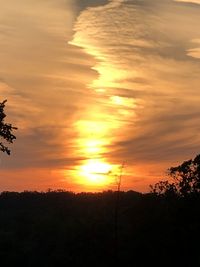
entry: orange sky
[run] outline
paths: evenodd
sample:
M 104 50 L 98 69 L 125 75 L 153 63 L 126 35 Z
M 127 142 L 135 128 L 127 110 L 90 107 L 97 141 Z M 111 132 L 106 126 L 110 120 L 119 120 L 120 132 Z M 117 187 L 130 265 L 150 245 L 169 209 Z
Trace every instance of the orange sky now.
M 8 99 L 6 110 L 7 120 L 18 127 L 16 143 L 11 147 L 12 151 L 11 157 L 1 154 L 0 163 L 0 190 L 41 190 L 62 188 L 74 191 L 98 191 L 110 189 L 116 189 L 117 179 L 121 173 L 120 169 L 123 162 L 126 164 L 123 170 L 122 189 L 126 190 L 131 189 L 145 192 L 149 190 L 149 184 L 156 182 L 165 175 L 166 169 L 196 155 L 199 151 L 200 91 L 199 87 L 200 59 L 200 1 L 145 0 L 141 1 L 131 0 L 15 0 L 0 1 L 0 92 L 1 100 Z

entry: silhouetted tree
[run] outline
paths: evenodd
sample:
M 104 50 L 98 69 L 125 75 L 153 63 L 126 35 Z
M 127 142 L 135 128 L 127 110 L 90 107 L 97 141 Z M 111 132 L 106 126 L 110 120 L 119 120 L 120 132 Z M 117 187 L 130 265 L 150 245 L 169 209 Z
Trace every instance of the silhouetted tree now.
M 14 139 L 16 139 L 15 135 L 12 134 L 12 131 L 18 129 L 10 124 L 4 122 L 6 116 L 4 112 L 5 104 L 7 101 L 8 100 L 4 100 L 4 101 L 0 103 L 0 151 L 5 152 L 9 155 L 10 155 L 10 149 L 2 142 L 5 141 L 8 143 L 13 143 Z M 4 141 L 1 141 L 2 140 Z
M 0 192 L 0 252 L 1 266 L 26 266 L 30 267 L 41 266 L 47 267 L 64 266 L 91 266 L 99 267 L 116 265 L 116 254 L 114 248 L 114 236 L 115 230 L 113 226 L 117 192 L 107 191 L 100 193 L 75 193 L 62 190 L 49 191 L 45 192 L 28 191 L 20 192 Z M 124 192 L 120 190 L 120 205 L 118 223 L 118 249 L 119 253 L 117 258 L 119 266 L 196 266 L 200 266 L 199 242 L 200 238 L 200 196 L 185 198 L 178 197 L 173 199 L 157 197 L 151 194 L 143 194 L 132 191 Z
M 165 181 L 161 181 L 157 183 L 153 186 L 149 186 L 151 187 L 151 192 L 156 194 L 159 195 L 176 195 L 185 196 L 191 193 L 199 193 L 200 191 L 200 155 L 198 155 L 193 159 L 191 159 L 187 161 L 185 161 L 180 165 L 176 167 L 171 167 L 168 171 L 168 175 L 172 178 L 174 182 Z
M 164 181 L 160 181 L 154 185 L 150 185 L 151 191 L 153 193 L 159 196 L 163 195 L 168 196 L 176 195 L 177 194 L 177 190 L 176 185 L 175 183 L 170 183 L 170 182 L 166 180 Z

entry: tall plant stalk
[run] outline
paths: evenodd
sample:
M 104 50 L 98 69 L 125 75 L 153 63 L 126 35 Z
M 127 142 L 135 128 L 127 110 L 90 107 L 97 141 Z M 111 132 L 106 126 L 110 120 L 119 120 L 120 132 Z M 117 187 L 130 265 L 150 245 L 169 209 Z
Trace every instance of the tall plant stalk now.
M 119 215 L 120 199 L 120 195 L 122 179 L 123 171 L 125 165 L 124 161 L 121 166 L 120 171 L 117 182 L 116 202 L 115 208 L 114 221 L 114 241 L 115 255 L 115 259 L 117 263 L 119 256 Z

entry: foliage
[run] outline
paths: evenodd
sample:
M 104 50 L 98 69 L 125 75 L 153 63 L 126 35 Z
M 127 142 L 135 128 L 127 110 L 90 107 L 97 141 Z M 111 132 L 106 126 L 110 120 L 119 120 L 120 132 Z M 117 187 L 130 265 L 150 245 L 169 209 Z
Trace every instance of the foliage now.
M 174 183 L 170 183 L 170 182 L 166 180 L 167 181 L 160 181 L 154 185 L 150 185 L 151 191 L 153 193 L 160 196 L 162 195 L 166 195 L 168 196 L 173 195 L 177 193 L 177 189 L 175 184 Z
M 9 155 L 10 155 L 10 150 L 1 140 L 7 141 L 5 142 L 9 143 L 13 143 L 14 139 L 16 139 L 15 135 L 13 135 L 12 131 L 17 129 L 17 128 L 12 126 L 11 124 L 7 123 L 4 122 L 6 115 L 4 112 L 5 104 L 7 102 L 5 99 L 4 101 L 0 103 L 0 142 L 0 151 L 5 152 Z
M 151 187 L 151 192 L 158 195 L 163 195 L 167 196 L 172 195 L 176 195 L 185 197 L 186 196 L 193 193 L 193 194 L 198 193 L 200 192 L 200 155 L 198 155 L 193 159 L 192 159 L 185 161 L 180 165 L 176 167 L 172 167 L 168 170 L 168 174 L 173 180 L 173 182 L 165 181 L 161 181 L 157 183 L 153 186 L 149 186 Z
M 119 254 L 117 259 L 114 248 L 114 223 L 117 192 L 108 191 L 101 193 L 76 193 L 60 191 L 36 192 L 4 192 L 0 194 L 0 250 L 1 266 L 26 266 L 30 267 L 41 266 L 47 267 L 66 266 L 90 266 L 94 267 L 113 266 L 200 266 L 199 242 L 200 238 L 200 207 L 200 197 L 170 199 L 157 197 L 153 194 L 140 194 L 133 191 L 125 192 L 120 192 L 119 221 L 118 233 L 119 247 Z

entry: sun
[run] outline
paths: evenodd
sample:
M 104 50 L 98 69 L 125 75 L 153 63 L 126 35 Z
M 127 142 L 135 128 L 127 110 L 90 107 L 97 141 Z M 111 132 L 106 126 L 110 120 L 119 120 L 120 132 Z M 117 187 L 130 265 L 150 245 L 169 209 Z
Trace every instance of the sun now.
M 87 162 L 80 167 L 80 174 L 82 182 L 84 182 L 84 184 L 91 185 L 101 186 L 108 185 L 112 182 L 111 171 L 112 173 L 112 165 L 109 164 L 105 162 L 100 159 L 88 159 Z

